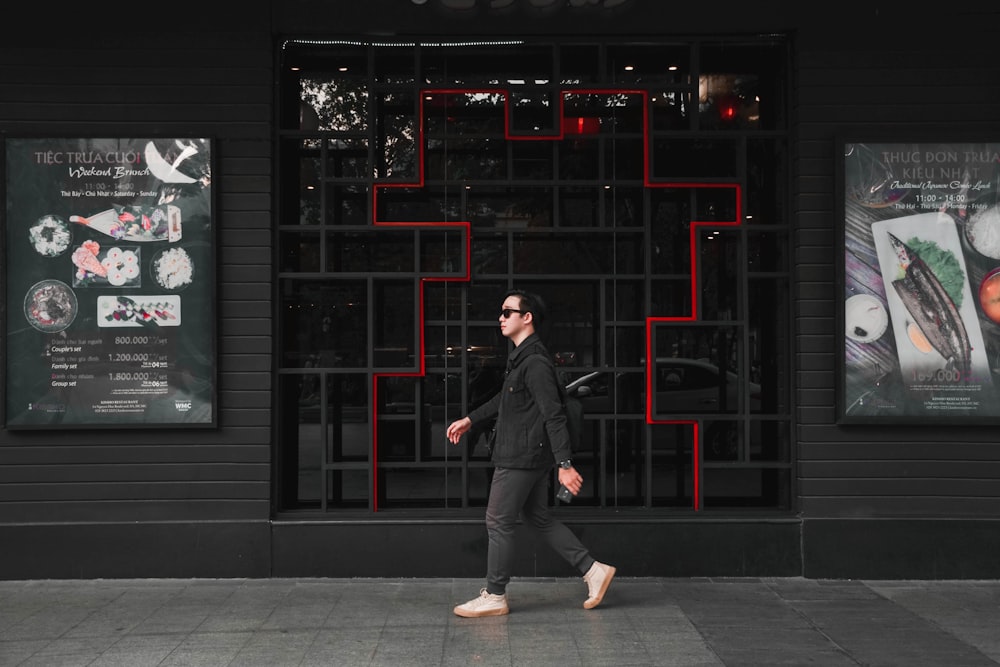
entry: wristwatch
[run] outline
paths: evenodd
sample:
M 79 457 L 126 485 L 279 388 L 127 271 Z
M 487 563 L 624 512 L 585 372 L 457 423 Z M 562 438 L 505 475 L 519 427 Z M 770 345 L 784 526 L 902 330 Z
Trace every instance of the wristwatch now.
M 567 460 L 560 461 L 558 464 L 559 467 L 563 469 L 568 469 L 572 468 L 572 460 L 570 459 L 565 459 Z

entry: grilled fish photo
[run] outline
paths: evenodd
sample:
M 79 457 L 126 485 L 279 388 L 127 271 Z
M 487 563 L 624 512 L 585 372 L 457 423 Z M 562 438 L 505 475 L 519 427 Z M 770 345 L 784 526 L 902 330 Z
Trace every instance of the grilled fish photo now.
M 969 336 L 958 308 L 938 278 L 916 251 L 891 233 L 887 233 L 904 277 L 892 281 L 892 285 L 916 324 L 932 347 L 967 380 L 970 375 L 972 359 L 972 349 Z

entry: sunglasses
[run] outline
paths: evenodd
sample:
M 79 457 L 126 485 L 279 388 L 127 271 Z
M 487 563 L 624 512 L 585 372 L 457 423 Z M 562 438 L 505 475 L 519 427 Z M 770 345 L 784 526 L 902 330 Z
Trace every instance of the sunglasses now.
M 505 319 L 510 318 L 512 313 L 523 314 L 524 310 L 505 308 L 501 310 L 501 316 Z

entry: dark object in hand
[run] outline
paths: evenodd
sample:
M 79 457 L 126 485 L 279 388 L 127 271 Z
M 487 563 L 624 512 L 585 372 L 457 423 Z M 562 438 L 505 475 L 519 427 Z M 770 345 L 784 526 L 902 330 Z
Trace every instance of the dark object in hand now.
M 569 503 L 573 500 L 573 495 L 568 488 L 561 484 L 556 494 L 556 498 L 561 501 L 565 503 Z

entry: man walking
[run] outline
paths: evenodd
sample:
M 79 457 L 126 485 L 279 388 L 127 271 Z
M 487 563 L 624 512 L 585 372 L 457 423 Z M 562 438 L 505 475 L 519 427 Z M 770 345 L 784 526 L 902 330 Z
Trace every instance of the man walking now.
M 545 306 L 539 295 L 513 289 L 505 295 L 499 319 L 502 335 L 511 340 L 515 347 L 508 359 L 507 370 L 501 390 L 487 402 L 449 425 L 446 435 L 454 445 L 474 426 L 496 418 L 496 435 L 491 457 L 495 468 L 486 511 L 488 545 L 486 586 L 478 597 L 454 608 L 454 614 L 470 618 L 509 614 L 506 591 L 514 558 L 514 531 L 520 514 L 561 557 L 579 570 L 588 586 L 588 596 L 583 606 L 590 609 L 600 605 L 617 569 L 596 561 L 575 535 L 562 523 L 552 518 L 547 501 L 548 480 L 553 464 L 558 464 L 558 481 L 575 496 L 581 490 L 583 478 L 572 465 L 570 441 L 556 377 L 548 353 L 535 330 L 544 322 Z

